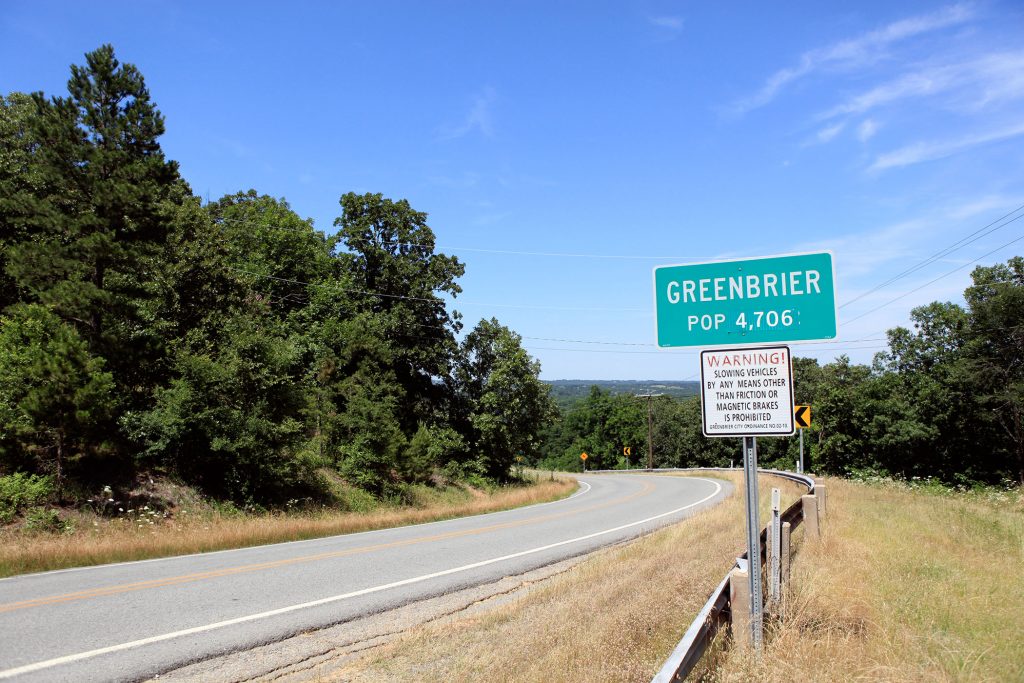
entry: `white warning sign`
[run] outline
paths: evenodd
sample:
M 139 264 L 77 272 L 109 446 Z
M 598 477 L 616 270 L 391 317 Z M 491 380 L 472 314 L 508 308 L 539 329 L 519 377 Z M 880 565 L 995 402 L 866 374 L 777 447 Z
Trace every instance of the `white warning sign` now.
M 701 389 L 703 430 L 704 436 L 785 436 L 794 434 L 793 385 L 790 349 L 786 346 L 707 350 L 701 352 Z

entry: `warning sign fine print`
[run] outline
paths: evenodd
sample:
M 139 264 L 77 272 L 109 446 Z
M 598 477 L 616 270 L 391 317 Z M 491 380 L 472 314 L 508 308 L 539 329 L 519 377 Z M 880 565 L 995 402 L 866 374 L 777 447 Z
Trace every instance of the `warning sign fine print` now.
M 704 436 L 785 436 L 794 434 L 792 365 L 789 348 L 785 346 L 707 350 L 701 352 L 701 389 Z

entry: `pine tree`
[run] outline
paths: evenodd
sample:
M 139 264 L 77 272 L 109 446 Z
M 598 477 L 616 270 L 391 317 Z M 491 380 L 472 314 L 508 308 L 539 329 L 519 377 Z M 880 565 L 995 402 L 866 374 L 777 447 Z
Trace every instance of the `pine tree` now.
M 44 304 L 77 329 L 93 354 L 103 357 L 121 388 L 140 398 L 158 356 L 159 338 L 148 329 L 141 311 L 153 294 L 152 280 L 167 235 L 170 193 L 180 182 L 176 164 L 165 159 L 157 140 L 164 131 L 164 123 L 137 68 L 117 61 L 112 46 L 106 45 L 86 55 L 86 66 L 72 66 L 67 97 L 46 98 L 36 92 L 29 136 L 35 143 L 30 162 L 34 183 L 17 188 L 13 199 L 20 209 L 14 217 L 20 241 L 8 247 L 6 268 L 24 301 Z

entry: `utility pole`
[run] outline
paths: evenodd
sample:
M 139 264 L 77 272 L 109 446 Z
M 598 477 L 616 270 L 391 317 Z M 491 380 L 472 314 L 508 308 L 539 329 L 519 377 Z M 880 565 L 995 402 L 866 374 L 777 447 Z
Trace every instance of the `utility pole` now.
M 653 451 L 653 434 L 652 401 L 653 397 L 660 396 L 663 394 L 638 394 L 634 397 L 643 398 L 647 398 L 648 410 L 648 470 L 654 470 Z

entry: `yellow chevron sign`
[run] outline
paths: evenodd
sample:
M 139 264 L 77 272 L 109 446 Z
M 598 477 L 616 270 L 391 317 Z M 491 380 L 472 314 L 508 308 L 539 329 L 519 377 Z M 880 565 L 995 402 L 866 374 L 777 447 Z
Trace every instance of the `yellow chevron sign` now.
M 811 405 L 795 405 L 794 410 L 795 426 L 798 428 L 809 428 L 811 425 Z

